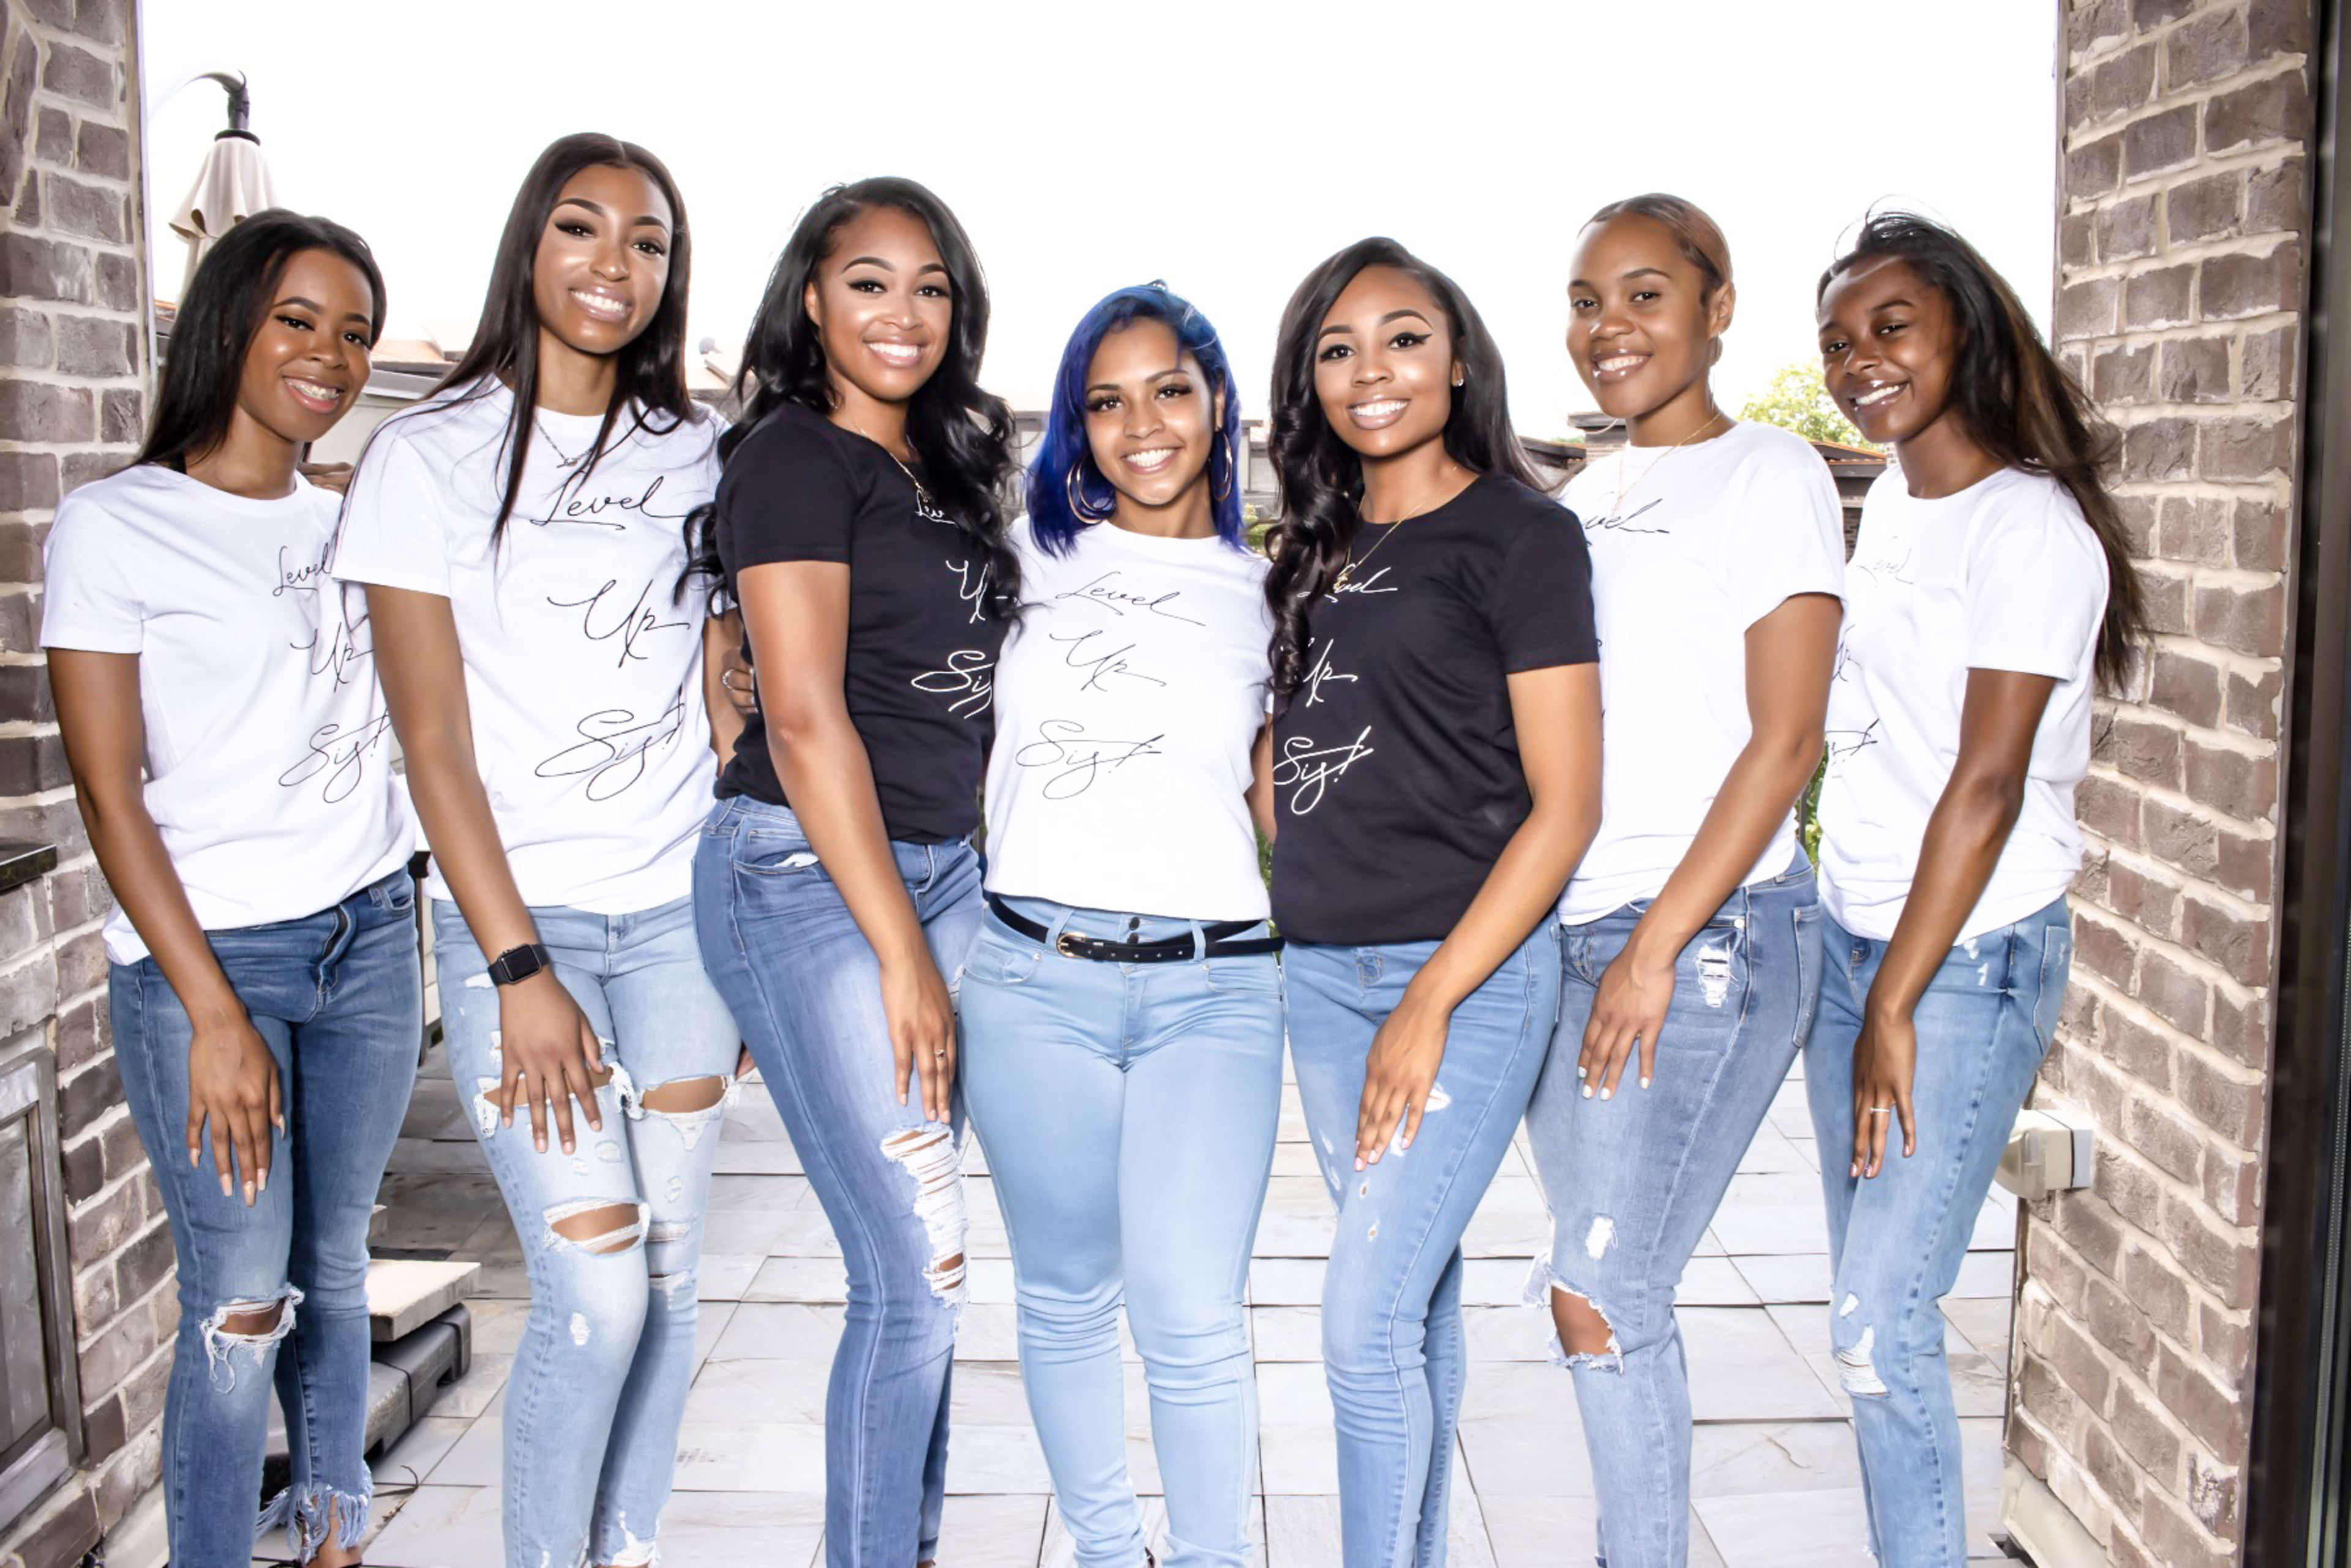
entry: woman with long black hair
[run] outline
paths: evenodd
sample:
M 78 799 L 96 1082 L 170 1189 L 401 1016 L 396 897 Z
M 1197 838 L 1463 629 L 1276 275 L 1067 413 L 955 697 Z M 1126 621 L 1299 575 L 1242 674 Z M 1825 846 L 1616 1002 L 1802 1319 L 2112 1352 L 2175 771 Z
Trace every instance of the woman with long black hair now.
M 531 1310 L 506 1394 L 503 1516 L 508 1564 L 651 1563 L 692 1368 L 701 1228 L 738 1036 L 700 960 L 690 905 L 692 859 L 732 707 L 707 701 L 704 596 L 689 593 L 685 518 L 716 485 L 717 421 L 690 402 L 683 366 L 691 231 L 674 182 L 653 153 L 607 136 L 578 134 L 553 142 L 532 166 L 508 214 L 475 342 L 434 393 L 379 428 L 354 472 L 331 570 L 367 589 L 388 703 L 434 862 L 428 885 L 449 1064 L 519 1233 L 532 1284 Z
M 966 1091 L 1011 1240 L 1024 1385 L 1064 1521 L 1083 1568 L 1134 1568 L 1145 1559 L 1144 1521 L 1126 1468 L 1118 1315 L 1123 1303 L 1143 1359 L 1167 1513 L 1165 1568 L 1243 1568 L 1249 1559 L 1257 1410 L 1244 1303 L 1250 1249 L 1269 1179 L 1279 1119 L 1283 1042 L 1280 988 L 1253 823 L 1269 823 L 1267 567 L 1243 533 L 1239 402 L 1221 340 L 1196 308 L 1158 284 L 1117 290 L 1088 310 L 1065 347 L 1016 537 L 1024 601 L 997 673 L 998 734 L 987 772 L 988 910 L 961 989 Z
M 2094 689 L 2120 679 L 2143 627 L 2137 578 L 2101 472 L 2113 446 L 2085 396 L 2043 345 L 2016 295 L 1974 248 L 1949 229 L 1907 213 L 1876 214 L 1819 284 L 1818 332 L 1827 390 L 1867 439 L 1894 446 L 1898 461 L 1870 489 L 1847 579 L 1847 618 L 1827 714 L 1829 765 L 1822 794 L 1822 900 L 1830 916 L 1819 1013 L 1806 1049 L 1806 1087 L 1822 1156 L 1833 1265 L 1832 1346 L 1855 1415 L 1873 1555 L 1888 1568 L 1959 1568 L 1968 1555 L 1960 1448 L 1938 1301 L 1952 1287 L 2011 1126 L 2056 1028 L 2072 955 L 2066 894 L 2083 862 L 2074 789 L 2090 762 Z
M 189 1568 L 242 1568 L 252 1553 L 273 1375 L 284 1407 L 293 1482 L 262 1521 L 284 1522 L 300 1562 L 335 1568 L 357 1563 L 373 1490 L 363 1454 L 368 1402 L 367 1228 L 410 1095 L 422 1024 L 409 821 L 392 772 L 366 617 L 351 620 L 321 571 L 337 504 L 298 475 L 298 456 L 340 421 L 364 386 L 385 314 L 383 280 L 366 244 L 340 224 L 272 209 L 246 219 L 208 252 L 182 306 L 149 436 L 131 465 L 66 497 L 47 538 L 43 635 L 63 742 L 94 852 L 120 906 L 106 925 L 110 1009 L 124 1097 L 162 1190 L 176 1253 L 180 1314 L 164 1416 L 163 1480 L 172 1560 Z
M 1681 1568 L 1687 1560 L 1692 1416 L 1673 1298 L 1678 1282 L 1809 1030 L 1818 995 L 1821 927 L 1813 867 L 1799 843 L 1792 806 L 1816 768 L 1840 615 L 1843 545 L 1839 500 L 1825 464 L 1794 434 L 1731 418 L 1714 402 L 1709 375 L 1736 303 L 1729 248 L 1710 217 L 1681 198 L 1654 193 L 1604 205 L 1578 235 L 1569 286 L 1568 353 L 1602 411 L 1626 421 L 1627 444 L 1596 455 L 1572 478 L 1562 497 L 1583 522 L 1592 551 L 1604 712 L 1602 828 L 1560 901 L 1564 964 L 1560 1028 L 1527 1121 L 1554 1225 L 1552 1245 L 1530 1279 L 1529 1297 L 1550 1309 L 1559 1357 L 1572 1370 L 1600 1510 L 1601 1560 L 1611 1568 Z
M 730 1004 L 842 1249 L 848 1278 L 847 1319 L 826 1402 L 827 1557 L 838 1568 L 930 1562 L 943 1507 L 950 1362 L 967 1267 L 952 992 L 981 915 L 980 862 L 973 847 L 998 643 L 1019 586 L 999 500 L 1012 472 L 1009 411 L 977 383 L 989 313 L 986 282 L 964 230 L 935 194 L 909 180 L 876 177 L 830 190 L 801 217 L 774 268 L 742 359 L 746 413 L 722 444 L 726 465 L 705 536 L 742 616 L 759 699 L 726 768 L 694 871 L 698 930 L 711 974 Z
M 1502 363 L 1489 334 L 1458 285 L 1392 241 L 1369 238 L 1341 251 L 1310 273 L 1286 307 L 1276 349 L 1272 443 L 1285 513 L 1270 541 L 1275 691 L 1273 913 L 1287 945 L 1288 1034 L 1311 1135 L 1340 1214 L 1322 1303 L 1324 1359 L 1337 1420 L 1343 1555 L 1349 1568 L 1405 1568 L 1445 1560 L 1451 1448 L 1464 1378 L 1459 1240 L 1528 1104 L 1555 1024 L 1561 974 L 1559 926 L 1549 915 L 1599 820 L 1600 707 L 1587 549 L 1573 517 L 1541 494 L 1510 424 Z

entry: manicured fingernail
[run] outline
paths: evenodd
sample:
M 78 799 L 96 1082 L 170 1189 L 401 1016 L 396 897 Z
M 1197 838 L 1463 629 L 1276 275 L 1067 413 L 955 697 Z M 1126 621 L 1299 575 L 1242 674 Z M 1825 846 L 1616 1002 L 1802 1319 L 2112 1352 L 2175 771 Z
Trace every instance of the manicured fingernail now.
M 1647 1077 L 1642 1077 L 1639 1081 L 1639 1087 L 1646 1089 L 1650 1086 L 1651 1079 Z
M 247 1206 L 251 1207 L 255 1201 L 256 1196 L 255 1183 L 249 1180 L 244 1184 L 244 1199 Z
M 265 1166 L 258 1174 L 257 1180 L 258 1189 L 263 1192 L 266 1191 L 267 1171 Z
M 1604 1088 L 1601 1092 L 1600 1096 L 1604 1101 L 1613 1099 L 1613 1088 Z
M 545 1152 L 547 1148 L 547 1143 L 543 1136 L 535 1137 L 535 1146 L 538 1152 Z
M 1577 1075 L 1580 1081 L 1588 1076 L 1588 1069 L 1583 1065 L 1579 1065 L 1577 1069 Z
M 1582 1092 L 1583 1097 L 1588 1099 L 1593 1096 L 1594 1089 L 1587 1082 Z
M 1353 1167 L 1356 1172 L 1364 1171 L 1366 1162 L 1360 1153 L 1355 1158 Z
M 1408 1135 L 1400 1139 L 1399 1145 L 1400 1149 L 1409 1150 L 1412 1140 Z
M 221 1190 L 224 1196 L 233 1196 L 233 1186 L 228 1175 L 223 1174 L 220 1178 Z

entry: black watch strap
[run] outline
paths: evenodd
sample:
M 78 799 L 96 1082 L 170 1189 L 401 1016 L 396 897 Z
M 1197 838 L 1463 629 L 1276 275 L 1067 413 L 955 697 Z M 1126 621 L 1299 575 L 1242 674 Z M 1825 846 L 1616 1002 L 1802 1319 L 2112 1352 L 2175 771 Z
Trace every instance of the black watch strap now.
M 500 986 L 511 985 L 552 967 L 552 959 L 547 948 L 538 942 L 511 948 L 501 954 L 487 966 L 487 973 L 495 984 Z

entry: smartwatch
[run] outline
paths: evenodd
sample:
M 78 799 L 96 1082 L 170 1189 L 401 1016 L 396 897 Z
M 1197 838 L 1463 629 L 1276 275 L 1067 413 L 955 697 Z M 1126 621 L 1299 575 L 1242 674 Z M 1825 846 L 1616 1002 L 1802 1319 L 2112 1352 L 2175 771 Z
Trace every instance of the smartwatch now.
M 543 945 L 533 943 L 507 949 L 487 966 L 488 976 L 496 986 L 512 985 L 551 967 L 551 956 Z

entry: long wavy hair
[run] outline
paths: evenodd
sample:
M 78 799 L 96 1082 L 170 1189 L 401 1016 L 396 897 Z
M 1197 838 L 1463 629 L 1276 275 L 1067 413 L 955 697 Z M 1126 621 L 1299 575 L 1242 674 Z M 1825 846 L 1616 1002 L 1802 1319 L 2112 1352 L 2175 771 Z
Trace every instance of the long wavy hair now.
M 287 266 L 295 256 L 310 249 L 327 252 L 351 263 L 365 276 L 371 288 L 370 347 L 381 340 L 386 311 L 385 284 L 369 246 L 354 231 L 330 220 L 274 208 L 254 214 L 229 230 L 207 251 L 177 312 L 149 432 L 131 465 L 156 464 L 180 470 L 214 452 L 228 435 L 247 353 L 266 318 Z
M 1196 308 L 1156 281 L 1117 290 L 1097 302 L 1078 323 L 1061 358 L 1041 440 L 1027 474 L 1027 507 L 1037 541 L 1049 554 L 1066 555 L 1081 529 L 1108 517 L 1115 505 L 1115 491 L 1092 459 L 1085 423 L 1087 382 L 1095 353 L 1105 338 L 1142 319 L 1162 322 L 1174 333 L 1180 351 L 1196 359 L 1207 383 L 1203 395 L 1224 402 L 1207 465 L 1213 522 L 1218 538 L 1246 549 L 1238 471 L 1241 434 L 1239 402 L 1228 356 L 1213 326 Z
M 540 322 L 535 300 L 533 270 L 537 247 L 564 188 L 579 172 L 594 166 L 634 170 L 658 188 L 672 211 L 669 268 L 659 306 L 644 329 L 615 354 L 615 387 L 589 454 L 566 480 L 567 487 L 584 483 L 600 460 L 642 429 L 657 435 L 702 417 L 687 391 L 684 359 L 687 301 L 692 254 L 691 233 L 682 195 L 665 165 L 647 149 L 609 135 L 583 132 L 562 136 L 540 152 L 508 209 L 474 341 L 418 409 L 445 406 L 489 395 L 496 384 L 511 389 L 514 408 L 498 448 L 505 473 L 492 529 L 494 540 L 501 536 L 517 503 L 529 447 L 529 429 L 538 395 Z M 624 413 L 630 425 L 615 433 Z
M 907 406 L 907 435 L 932 495 L 987 565 L 987 605 L 993 614 L 1008 618 L 1017 612 L 1019 572 L 1007 537 L 1006 502 L 1016 469 L 1011 413 L 1006 403 L 977 384 L 991 310 L 985 276 L 965 230 L 943 201 L 916 181 L 878 176 L 829 188 L 801 217 L 775 264 L 747 339 L 734 394 L 743 413 L 718 443 L 723 460 L 768 414 L 787 402 L 829 417 L 836 400 L 818 328 L 806 309 L 805 294 L 844 225 L 868 210 L 890 207 L 924 223 L 949 276 L 952 312 L 946 352 Z M 718 578 L 715 503 L 697 508 L 689 521 L 689 573 Z
M 1335 300 L 1360 272 L 1375 266 L 1402 271 L 1427 290 L 1447 319 L 1463 384 L 1454 389 L 1442 438 L 1448 455 L 1476 474 L 1500 475 L 1539 490 L 1543 488 L 1511 425 L 1502 358 L 1482 319 L 1457 283 L 1392 239 L 1372 236 L 1351 245 L 1317 266 L 1295 289 L 1281 317 L 1274 359 L 1270 450 L 1278 475 L 1282 516 L 1267 540 L 1272 563 L 1267 591 L 1275 626 L 1271 645 L 1274 690 L 1286 696 L 1305 679 L 1310 607 L 1343 570 L 1362 523 L 1359 508 L 1364 487 L 1362 459 L 1334 431 L 1324 415 L 1313 383 L 1318 334 Z
M 1982 256 L 1956 232 L 1920 214 L 1896 210 L 1871 214 L 1850 249 L 1822 274 L 1815 302 L 1836 277 L 1859 262 L 1881 256 L 1903 259 L 1948 301 L 1959 335 L 1950 393 L 1951 406 L 1970 438 L 2001 464 L 2056 479 L 2075 500 L 2107 559 L 2110 590 L 2095 659 L 2096 674 L 2109 688 L 2118 685 L 2146 626 L 2142 580 L 2129 552 L 2126 529 L 2102 479 L 2117 449 L 2116 434 L 2097 414 L 2086 393 L 2052 354 L 2011 288 Z

